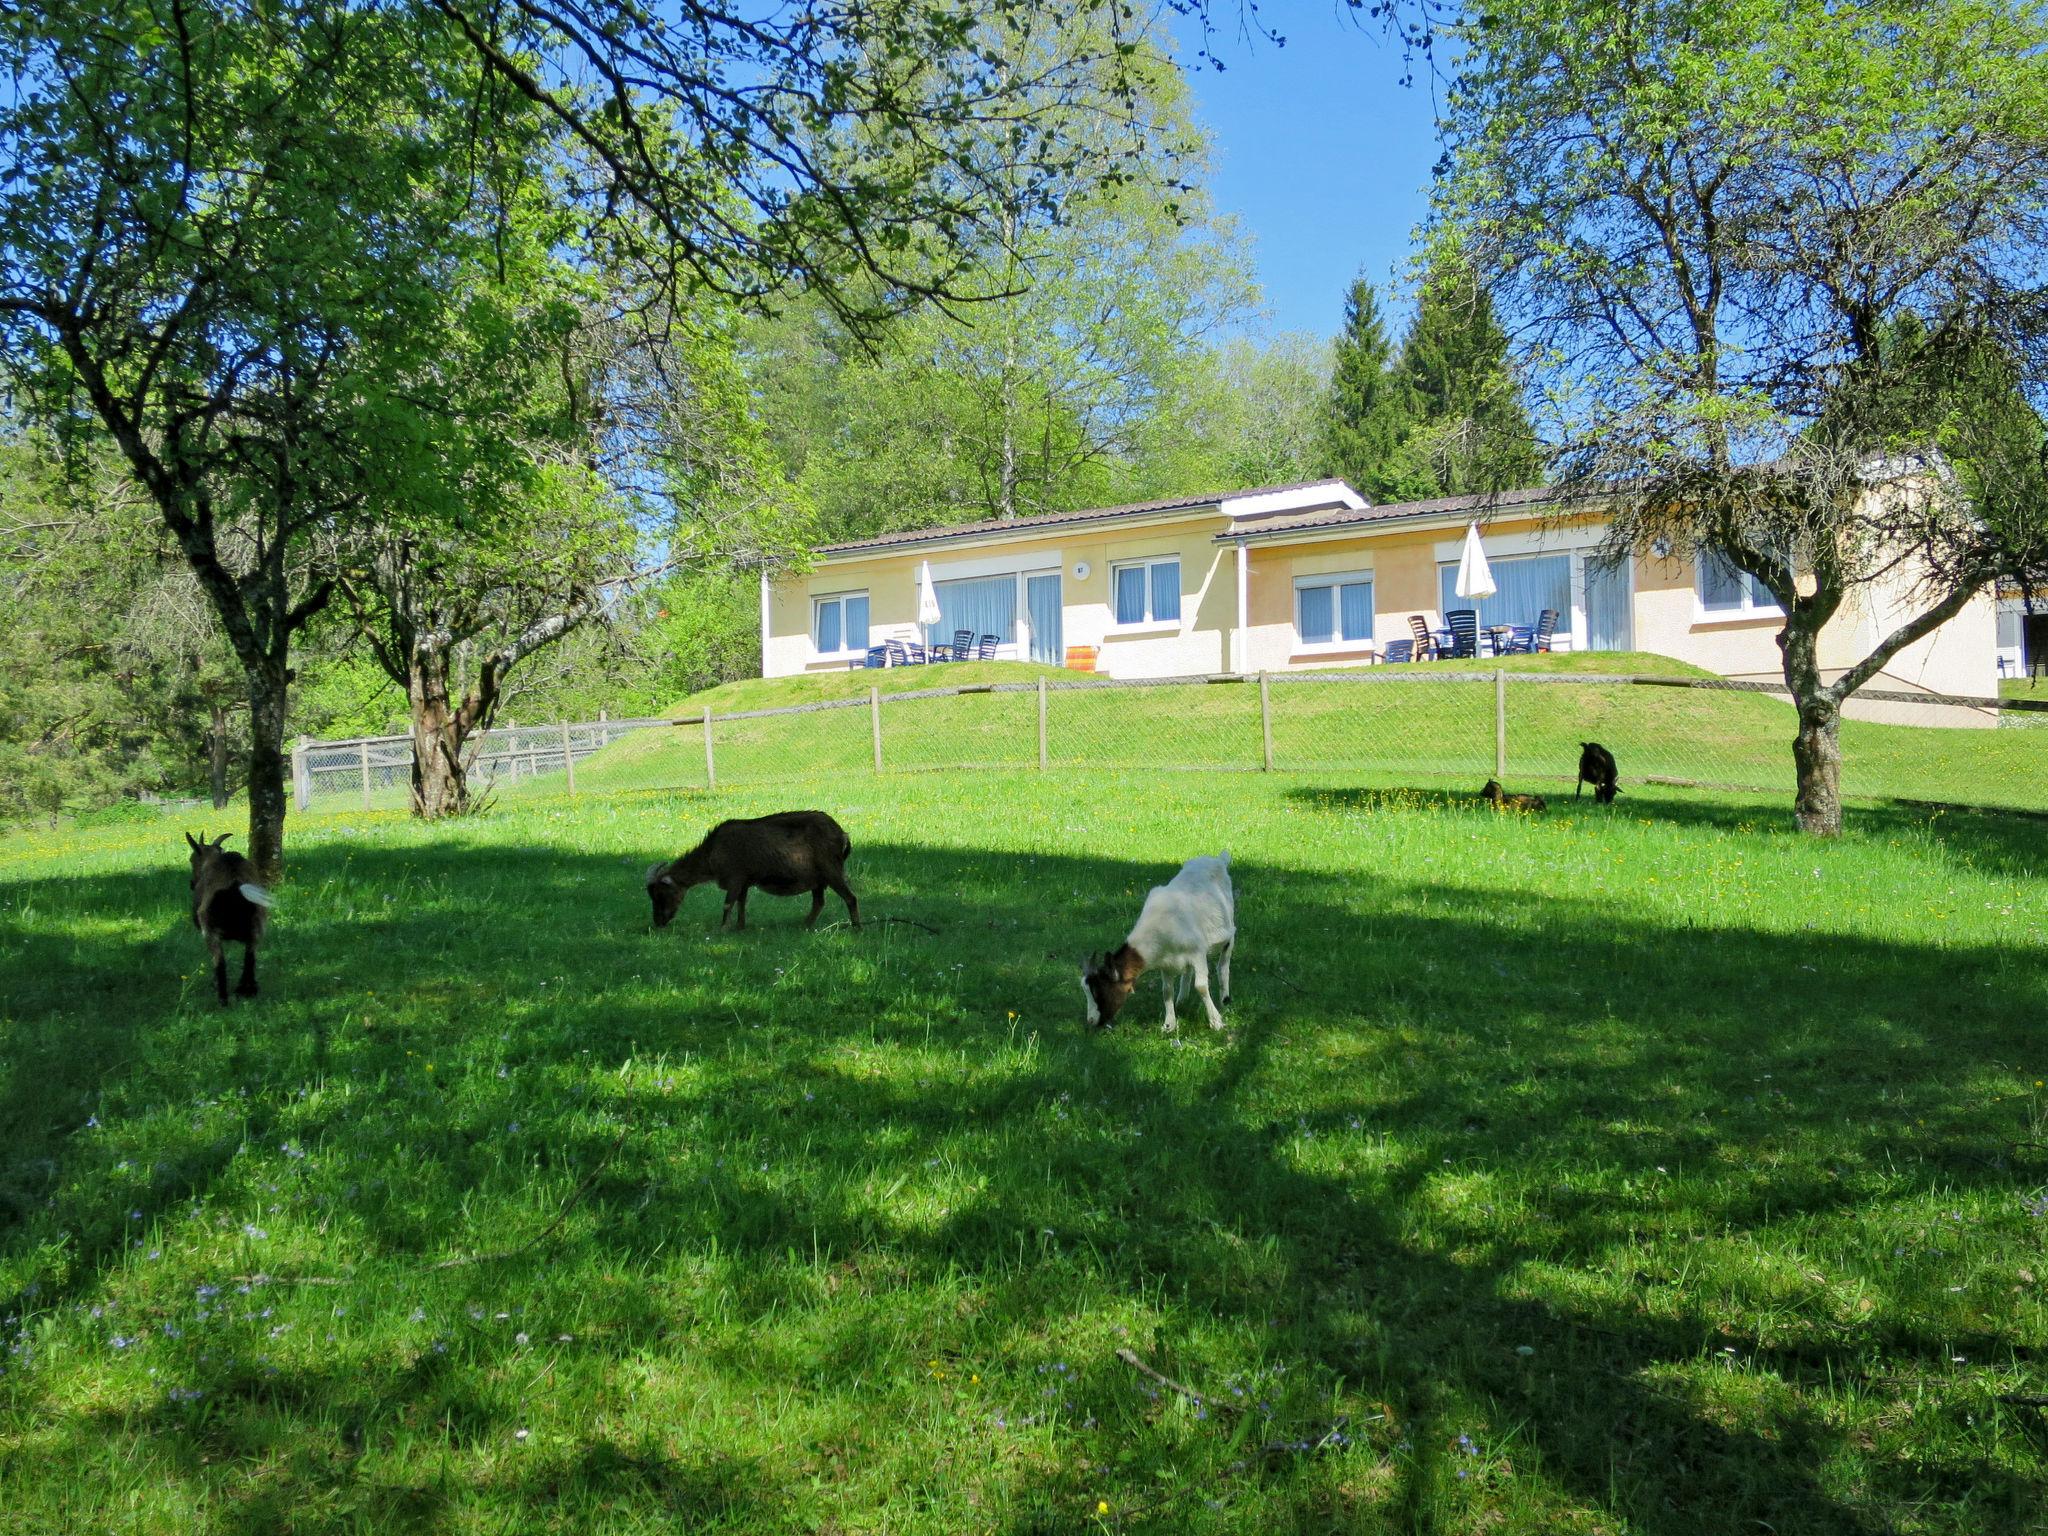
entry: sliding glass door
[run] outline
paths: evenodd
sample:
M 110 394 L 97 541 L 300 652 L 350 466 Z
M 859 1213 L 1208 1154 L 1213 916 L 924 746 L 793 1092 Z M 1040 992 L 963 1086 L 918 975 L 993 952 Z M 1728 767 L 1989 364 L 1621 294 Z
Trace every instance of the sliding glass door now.
M 1031 660 L 1058 667 L 1064 661 L 1061 589 L 1061 576 L 1055 573 L 1027 577 L 1028 604 L 1029 656 Z

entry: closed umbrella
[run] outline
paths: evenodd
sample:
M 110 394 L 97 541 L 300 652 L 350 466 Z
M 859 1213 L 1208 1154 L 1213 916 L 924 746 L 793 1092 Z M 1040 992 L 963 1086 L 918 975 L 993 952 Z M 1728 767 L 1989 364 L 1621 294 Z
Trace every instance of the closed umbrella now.
M 942 614 L 930 571 L 929 561 L 920 562 L 919 575 L 919 590 L 917 616 L 919 625 L 927 630 L 941 622 Z
M 1497 591 L 1481 542 L 1476 521 L 1470 524 L 1461 556 L 1455 591 L 1457 596 L 1468 599 L 1483 599 L 1494 595 Z

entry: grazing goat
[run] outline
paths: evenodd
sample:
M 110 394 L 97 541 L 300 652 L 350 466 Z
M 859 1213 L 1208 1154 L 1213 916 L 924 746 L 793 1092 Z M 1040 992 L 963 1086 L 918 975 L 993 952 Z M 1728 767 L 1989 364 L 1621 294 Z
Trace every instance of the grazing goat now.
M 1507 794 L 1497 780 L 1489 779 L 1481 791 L 1481 797 L 1491 803 L 1495 808 L 1527 812 L 1544 812 L 1547 808 L 1546 802 L 1541 795 L 1519 794 Z
M 1165 885 L 1152 888 L 1129 938 L 1114 952 L 1092 956 L 1083 968 L 1082 977 L 1089 1025 L 1110 1028 L 1142 972 L 1151 967 L 1161 973 L 1165 996 L 1164 1031 L 1176 1031 L 1175 998 L 1190 980 L 1205 1007 L 1211 1027 L 1220 1031 L 1225 1023 L 1210 993 L 1209 964 L 1211 953 L 1220 948 L 1220 977 L 1224 1004 L 1230 1001 L 1231 960 L 1235 937 L 1234 898 L 1227 850 L 1219 857 L 1194 857 Z
M 1614 756 L 1603 746 L 1594 742 L 1581 742 L 1582 751 L 1578 767 L 1578 780 L 1575 786 L 1575 799 L 1580 796 L 1584 783 L 1590 782 L 1595 785 L 1596 803 L 1609 804 L 1619 792 L 1617 780 L 1618 770 Z
M 253 998 L 258 992 L 254 957 L 265 928 L 271 897 L 254 879 L 255 869 L 243 855 L 224 849 L 229 833 L 211 842 L 186 834 L 190 855 L 193 923 L 205 938 L 213 960 L 216 991 L 221 1005 L 228 1004 L 226 942 L 240 942 L 244 947 L 243 965 L 236 994 Z
M 852 848 L 846 833 L 830 815 L 819 811 L 790 811 L 753 819 L 724 820 L 712 829 L 695 849 L 666 865 L 656 863 L 647 871 L 646 886 L 652 902 L 654 927 L 666 927 L 675 916 L 685 891 L 699 884 L 716 883 L 726 895 L 719 927 L 737 912 L 736 930 L 744 930 L 747 892 L 753 886 L 778 897 L 809 892 L 814 900 L 805 927 L 814 926 L 824 903 L 825 889 L 835 890 L 845 904 L 852 927 L 860 928 L 858 901 L 844 879 L 844 863 Z

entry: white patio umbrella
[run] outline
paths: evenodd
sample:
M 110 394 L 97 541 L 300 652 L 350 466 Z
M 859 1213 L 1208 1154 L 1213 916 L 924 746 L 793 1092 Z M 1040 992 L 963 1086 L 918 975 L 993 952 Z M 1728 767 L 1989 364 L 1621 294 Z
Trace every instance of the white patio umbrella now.
M 926 628 L 936 625 L 941 621 L 942 614 L 932 579 L 928 560 L 919 566 L 919 588 L 917 617 L 919 625 Z
M 1494 595 L 1497 589 L 1481 543 L 1477 522 L 1470 523 L 1462 552 L 1454 590 L 1457 596 L 1468 599 L 1482 599 Z

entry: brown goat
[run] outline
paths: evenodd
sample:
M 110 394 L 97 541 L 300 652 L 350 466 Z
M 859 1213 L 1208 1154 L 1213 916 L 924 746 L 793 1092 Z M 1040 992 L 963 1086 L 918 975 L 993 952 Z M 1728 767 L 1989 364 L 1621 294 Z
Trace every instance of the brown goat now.
M 243 855 L 225 850 L 228 833 L 211 842 L 185 834 L 190 850 L 193 923 L 205 938 L 214 963 L 214 979 L 220 1004 L 228 1004 L 225 943 L 238 942 L 244 946 L 243 964 L 236 994 L 251 998 L 258 994 L 255 955 L 267 923 L 271 900 L 266 890 L 255 881 L 255 869 Z
M 1491 803 L 1495 808 L 1525 812 L 1544 812 L 1547 808 L 1546 802 L 1541 795 L 1507 794 L 1497 780 L 1489 779 L 1481 792 L 1481 797 Z
M 735 819 L 718 823 L 695 849 L 666 865 L 650 866 L 646 881 L 657 929 L 671 923 L 688 888 L 715 882 L 726 895 L 719 927 L 737 912 L 736 930 L 744 930 L 747 891 L 755 885 L 773 896 L 812 894 L 812 905 L 805 927 L 814 926 L 824 903 L 825 889 L 834 890 L 846 905 L 852 927 L 860 927 L 858 902 L 844 878 L 844 864 L 852 849 L 846 833 L 830 815 L 819 811 L 790 811 L 753 819 Z

